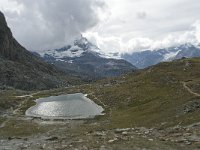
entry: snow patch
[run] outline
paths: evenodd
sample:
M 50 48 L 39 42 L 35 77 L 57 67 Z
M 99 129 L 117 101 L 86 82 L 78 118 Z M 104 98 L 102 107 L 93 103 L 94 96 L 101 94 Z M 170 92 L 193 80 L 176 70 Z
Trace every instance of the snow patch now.
M 60 60 L 63 58 L 68 57 L 72 58 L 77 57 L 81 57 L 85 51 L 78 47 L 78 46 L 74 46 L 69 49 L 65 51 L 51 50 L 46 51 L 42 53 L 39 54 L 43 57 L 46 55 L 48 55 Z
M 43 58 L 46 55 L 48 55 L 55 58 L 58 61 L 65 61 L 64 58 L 74 58 L 83 56 L 85 52 L 90 53 L 97 56 L 104 58 L 122 59 L 120 54 L 118 53 L 112 53 L 106 54 L 101 51 L 97 46 L 91 43 L 85 38 L 81 36 L 81 37 L 75 39 L 73 43 L 74 44 L 70 44 L 60 49 L 52 50 L 48 50 L 41 53 L 40 54 Z M 68 63 L 73 63 L 72 61 Z
M 170 52 L 164 55 L 164 61 L 168 61 L 171 60 L 176 57 L 176 55 L 182 50 L 179 50 L 175 52 Z

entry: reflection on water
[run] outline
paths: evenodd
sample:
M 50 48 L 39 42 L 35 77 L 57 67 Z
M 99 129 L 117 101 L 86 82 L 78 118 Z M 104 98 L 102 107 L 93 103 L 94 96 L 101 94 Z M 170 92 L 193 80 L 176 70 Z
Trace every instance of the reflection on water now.
M 26 111 L 26 115 L 29 116 L 53 119 L 61 119 L 59 118 L 66 119 L 75 119 L 92 118 L 98 115 L 102 115 L 103 109 L 102 107 L 96 104 L 85 96 L 84 94 L 78 93 L 76 94 L 71 94 L 56 96 L 49 97 L 47 98 L 43 98 L 36 100 L 37 104 Z

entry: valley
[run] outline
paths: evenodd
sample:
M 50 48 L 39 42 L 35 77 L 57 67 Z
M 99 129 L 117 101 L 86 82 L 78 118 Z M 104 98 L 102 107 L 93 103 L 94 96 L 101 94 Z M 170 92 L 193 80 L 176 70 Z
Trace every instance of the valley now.
M 173 17 L 168 28 L 164 21 L 161 26 L 155 16 L 157 9 L 153 8 L 153 13 L 141 11 L 132 13 L 135 3 L 126 1 L 122 3 L 115 2 L 119 7 L 104 13 L 100 11 L 106 11 L 108 3 L 90 0 L 84 1 L 63 0 L 50 2 L 46 0 L 41 1 L 14 1 L 12 4 L 10 0 L 0 3 L 0 8 L 4 13 L 0 12 L 0 150 L 133 150 L 200 150 L 200 42 L 198 21 L 187 32 L 182 30 L 190 28 L 181 24 L 191 17 L 173 25 Z M 159 32 L 153 28 L 157 27 L 162 28 L 163 34 Z M 129 11 L 128 15 L 123 15 L 126 6 Z M 108 22 L 113 17 L 113 23 Z M 24 44 L 27 48 L 23 47 L 20 43 Z M 129 24 L 132 20 L 136 23 Z M 6 8 L 1 7 L 5 3 Z M 10 11 L 6 9 L 10 5 Z M 113 15 L 112 11 L 118 12 Z M 166 32 L 170 34 L 165 36 Z
M 199 76 L 199 71 L 200 61 L 197 57 L 192 59 L 183 59 L 161 64 L 116 78 L 105 79 L 91 84 L 84 84 L 66 88 L 62 88 L 37 92 L 28 92 L 16 90 L 7 90 L 1 91 L 1 106 L 5 105 L 6 110 L 1 109 L 1 123 L 0 134 L 2 148 L 14 148 L 13 145 L 18 145 L 19 149 L 81 149 L 125 149 L 155 149 L 199 149 L 200 144 L 199 131 L 199 117 L 200 109 L 198 85 L 200 81 Z M 76 120 L 48 120 L 36 118 L 31 118 L 24 116 L 25 112 L 29 107 L 34 105 L 33 100 L 38 98 L 64 94 L 69 94 L 72 93 L 80 93 L 89 94 L 86 96 L 105 109 L 105 115 L 94 118 L 96 119 Z M 22 96 L 36 93 L 31 96 Z

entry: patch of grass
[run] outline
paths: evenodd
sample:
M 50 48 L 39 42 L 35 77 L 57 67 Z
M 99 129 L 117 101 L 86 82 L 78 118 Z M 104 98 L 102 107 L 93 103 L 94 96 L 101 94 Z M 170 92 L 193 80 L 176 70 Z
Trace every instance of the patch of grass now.
M 27 100 L 25 100 L 19 109 L 21 115 L 24 115 L 27 109 L 31 108 L 30 107 L 35 105 L 36 104 L 33 100 L 29 99 Z
M 25 95 L 29 93 L 25 91 L 15 90 L 6 90 L 4 91 L 0 91 L 0 112 L 3 112 L 10 109 L 16 109 L 19 104 L 23 101 L 23 99 L 14 97 L 20 95 Z
M 1 117 L 0 115 L 0 125 L 7 119 L 5 117 Z
M 1 138 L 16 137 L 23 137 L 38 134 L 36 133 L 40 133 L 44 132 L 44 129 L 40 126 L 37 124 L 33 122 L 26 121 L 20 120 L 13 119 L 9 120 L 6 124 L 5 127 L 1 128 L 0 129 L 0 136 Z

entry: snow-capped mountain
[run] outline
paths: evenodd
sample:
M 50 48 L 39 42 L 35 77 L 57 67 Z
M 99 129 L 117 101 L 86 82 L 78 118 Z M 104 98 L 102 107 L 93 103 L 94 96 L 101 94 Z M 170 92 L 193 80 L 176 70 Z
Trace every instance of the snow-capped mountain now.
M 189 58 L 194 57 L 200 57 L 200 47 L 192 45 L 193 44 L 185 43 L 187 44 L 179 45 L 180 46 L 166 48 L 154 50 L 147 50 L 139 52 L 135 52 L 131 54 L 126 54 L 122 55 L 122 59 L 123 58 L 131 63 L 138 68 L 146 68 L 146 67 L 154 65 L 161 62 L 167 61 L 171 61 L 176 59 L 180 59 L 183 57 Z
M 95 45 L 90 42 L 85 38 L 81 36 L 81 37 L 77 38 L 74 42 L 62 48 L 53 50 L 48 50 L 41 53 L 40 52 L 40 56 L 44 58 L 46 62 L 53 64 L 59 68 L 64 71 L 75 75 L 80 76 L 85 79 L 92 78 L 100 78 L 107 77 L 116 76 L 132 71 L 136 69 L 132 64 L 122 59 L 114 59 L 108 58 L 108 56 L 101 52 L 99 48 Z
M 80 36 L 82 37 L 77 38 L 72 42 L 74 43 L 69 44 L 66 46 L 59 49 L 52 50 L 48 50 L 40 53 L 41 56 L 44 57 L 47 55 L 51 56 L 59 60 L 61 60 L 65 58 L 74 58 L 83 56 L 86 52 L 93 53 L 95 55 L 99 56 L 106 57 L 106 55 L 102 53 L 98 47 L 90 42 L 84 37 Z

